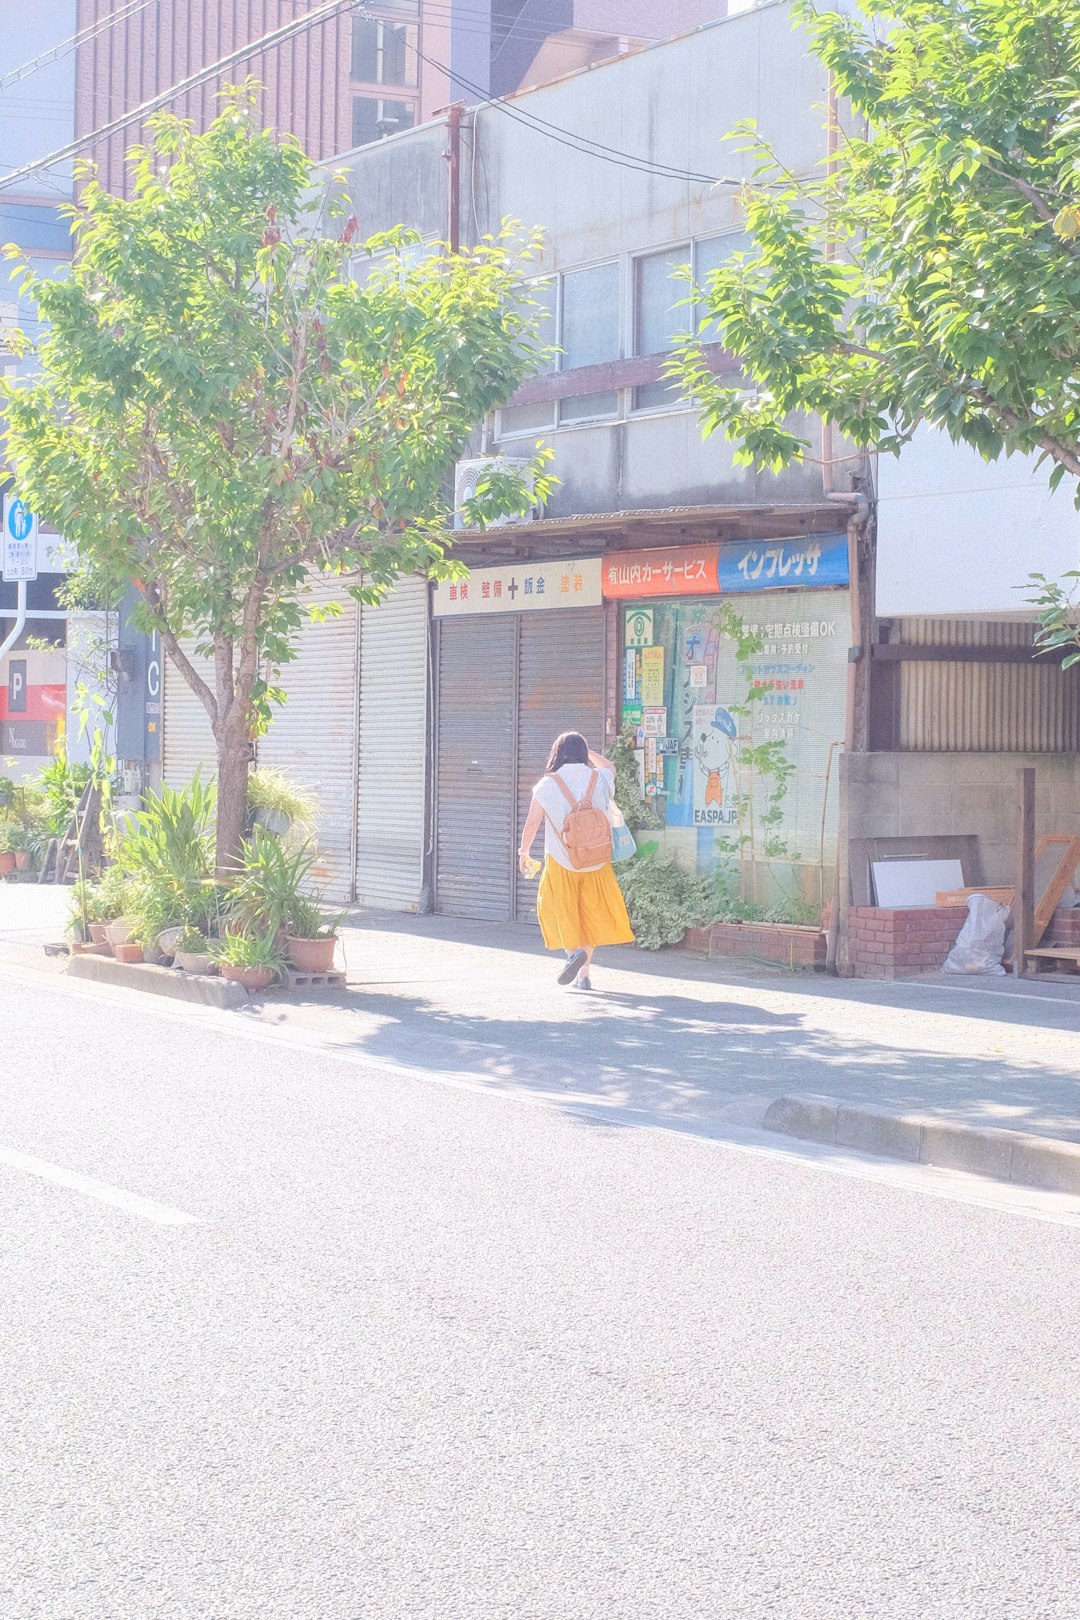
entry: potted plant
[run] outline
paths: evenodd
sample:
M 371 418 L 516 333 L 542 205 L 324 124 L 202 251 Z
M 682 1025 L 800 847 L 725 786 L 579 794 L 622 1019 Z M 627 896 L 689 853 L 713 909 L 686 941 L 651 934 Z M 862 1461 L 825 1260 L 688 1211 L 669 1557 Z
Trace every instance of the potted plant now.
M 5 877 L 12 874 L 16 868 L 15 853 L 11 846 L 12 829 L 4 823 L 0 823 L 0 877 Z
M 28 870 L 32 862 L 33 842 L 31 833 L 23 826 L 13 825 L 7 831 L 7 840 L 9 851 L 14 855 L 14 870 L 20 872 Z
M 286 944 L 289 964 L 301 972 L 326 973 L 332 971 L 341 916 L 328 920 L 323 917 L 318 897 L 309 895 L 298 895 L 289 906 L 285 919 L 288 932 Z
M 183 929 L 174 943 L 173 952 L 173 962 L 175 967 L 191 975 L 205 976 L 214 972 L 214 963 L 206 936 L 200 929 L 190 926 Z
M 315 848 L 309 844 L 290 850 L 264 829 L 257 826 L 243 846 L 239 872 L 226 897 L 222 930 L 224 934 L 263 933 L 272 936 L 282 947 L 289 931 L 288 918 L 290 910 L 300 897 L 315 862 Z
M 223 977 L 241 984 L 250 993 L 264 989 L 277 978 L 283 963 L 282 953 L 273 934 L 252 931 L 243 933 L 233 933 L 209 947 Z

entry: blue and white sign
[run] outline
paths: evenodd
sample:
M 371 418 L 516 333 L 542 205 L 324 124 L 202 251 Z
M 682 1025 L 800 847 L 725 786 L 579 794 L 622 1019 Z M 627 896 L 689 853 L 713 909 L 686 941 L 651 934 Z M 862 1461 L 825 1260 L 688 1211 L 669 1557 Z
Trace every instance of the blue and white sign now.
M 841 586 L 849 585 L 848 542 L 845 534 L 830 534 L 780 540 L 759 540 L 723 544 L 720 548 L 718 571 L 721 593 Z
M 8 495 L 5 500 L 4 520 L 3 577 L 5 582 L 33 580 L 37 578 L 37 549 L 38 527 L 37 517 L 19 498 Z

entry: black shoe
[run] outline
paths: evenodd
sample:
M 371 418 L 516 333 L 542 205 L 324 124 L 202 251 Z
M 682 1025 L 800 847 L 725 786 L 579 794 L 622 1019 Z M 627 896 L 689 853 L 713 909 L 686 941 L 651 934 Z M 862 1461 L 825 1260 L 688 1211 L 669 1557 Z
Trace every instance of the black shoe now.
M 575 979 L 587 961 L 587 954 L 584 950 L 578 949 L 571 954 L 569 959 L 559 974 L 557 982 L 561 985 L 568 985 Z

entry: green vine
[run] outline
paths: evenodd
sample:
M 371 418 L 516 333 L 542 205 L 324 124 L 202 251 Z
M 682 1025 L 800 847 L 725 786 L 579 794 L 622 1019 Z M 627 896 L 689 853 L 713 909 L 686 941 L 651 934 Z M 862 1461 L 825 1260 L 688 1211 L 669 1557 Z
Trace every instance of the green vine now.
M 628 732 L 620 735 L 609 749 L 609 756 L 615 768 L 615 800 L 629 828 L 633 831 L 660 829 L 665 823 L 657 803 L 642 796 L 633 733 Z

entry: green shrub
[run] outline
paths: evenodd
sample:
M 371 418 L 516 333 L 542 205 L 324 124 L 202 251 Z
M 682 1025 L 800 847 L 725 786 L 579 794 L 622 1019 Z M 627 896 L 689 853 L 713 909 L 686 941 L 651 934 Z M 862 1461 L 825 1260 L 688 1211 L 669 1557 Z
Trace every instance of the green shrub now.
M 621 863 L 615 868 L 638 945 L 645 950 L 680 943 L 688 928 L 704 926 L 715 917 L 716 895 L 712 878 L 691 875 L 672 860 L 649 855 Z

